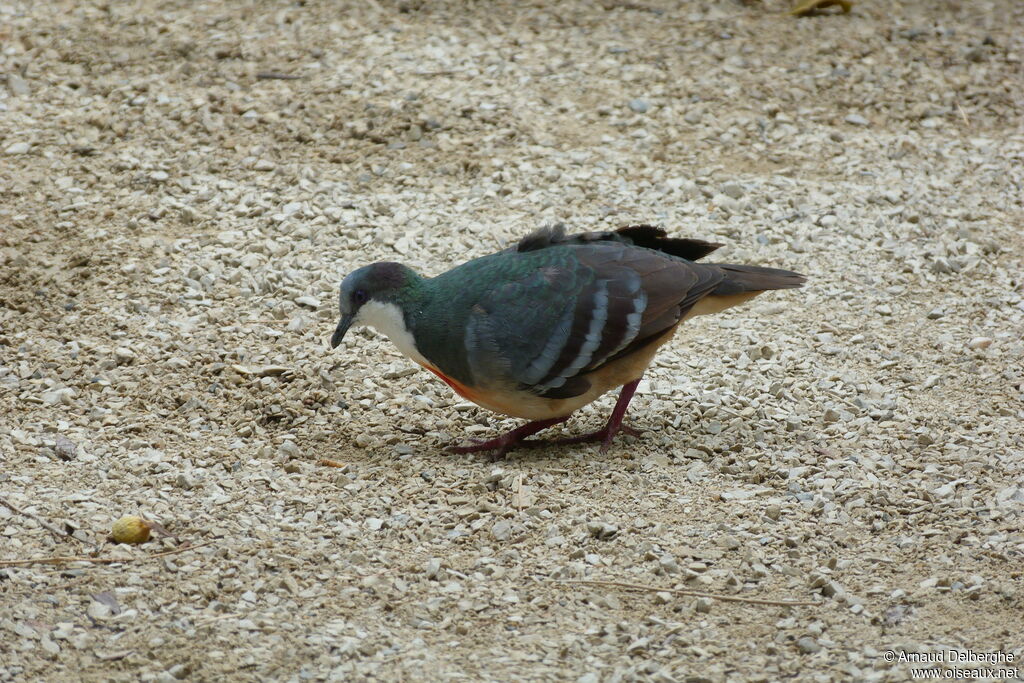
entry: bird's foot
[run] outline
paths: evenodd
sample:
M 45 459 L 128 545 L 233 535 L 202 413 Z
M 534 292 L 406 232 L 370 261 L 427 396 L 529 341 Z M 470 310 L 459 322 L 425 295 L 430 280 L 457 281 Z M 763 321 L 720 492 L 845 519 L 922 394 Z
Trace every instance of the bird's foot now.
M 471 444 L 462 446 L 449 446 L 446 450 L 453 453 L 463 454 L 489 451 L 493 462 L 504 458 L 507 452 L 517 447 L 532 447 L 545 444 L 543 441 L 526 440 L 529 436 L 548 427 L 565 421 L 569 416 L 559 418 L 530 422 L 493 439 L 475 442 Z
M 561 439 L 554 441 L 548 443 L 555 445 L 563 445 L 596 442 L 601 442 L 600 453 L 606 453 L 609 449 L 615 436 L 620 433 L 635 437 L 640 437 L 640 432 L 624 424 L 614 425 L 610 423 L 600 429 L 583 435 Z
M 489 452 L 489 456 L 492 461 L 500 460 L 504 458 L 508 451 L 525 441 L 521 439 L 517 440 L 510 437 L 510 433 L 485 441 L 474 441 L 470 444 L 461 446 L 452 445 L 447 447 L 446 451 L 457 454 L 462 454 L 482 452 Z

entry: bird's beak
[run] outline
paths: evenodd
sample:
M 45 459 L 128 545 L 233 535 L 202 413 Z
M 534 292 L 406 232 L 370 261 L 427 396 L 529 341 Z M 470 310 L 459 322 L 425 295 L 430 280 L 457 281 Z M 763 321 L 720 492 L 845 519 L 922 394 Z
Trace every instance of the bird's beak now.
M 340 344 L 353 321 L 353 316 L 349 314 L 350 315 L 343 315 L 340 320 L 336 329 L 331 338 L 331 347 L 335 348 Z

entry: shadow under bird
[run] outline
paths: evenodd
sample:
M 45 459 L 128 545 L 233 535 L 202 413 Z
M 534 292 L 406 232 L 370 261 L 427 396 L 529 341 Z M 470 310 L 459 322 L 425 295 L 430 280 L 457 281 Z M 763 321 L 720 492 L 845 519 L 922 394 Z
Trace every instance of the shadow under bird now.
M 462 397 L 492 411 L 531 421 L 496 438 L 450 449 L 458 453 L 489 451 L 499 458 L 515 446 L 541 444 L 526 437 L 566 420 L 573 412 L 611 390 L 622 387 L 607 425 L 594 432 L 549 443 L 601 442 L 604 452 L 618 432 L 636 433 L 622 423 L 626 410 L 643 374 L 660 346 L 671 339 L 680 323 L 694 316 L 715 313 L 752 299 L 766 290 L 800 288 L 806 277 L 790 271 L 766 267 L 695 262 L 722 246 L 701 240 L 669 237 L 663 230 L 647 225 L 626 227 L 615 231 L 566 235 L 561 225 L 535 231 L 511 248 L 473 260 L 430 279 L 397 262 L 378 262 L 358 269 L 344 278 L 340 288 L 340 321 L 330 343 L 336 348 L 352 325 L 370 325 L 390 338 L 402 353 L 438 376 Z

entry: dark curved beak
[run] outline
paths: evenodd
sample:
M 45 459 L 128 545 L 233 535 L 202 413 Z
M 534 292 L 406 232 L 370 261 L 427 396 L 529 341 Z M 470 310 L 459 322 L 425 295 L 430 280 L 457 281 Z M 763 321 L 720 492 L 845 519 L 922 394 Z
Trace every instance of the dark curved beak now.
M 336 329 L 331 338 L 331 347 L 336 348 L 341 342 L 352 323 L 353 315 L 343 315 L 340 320 Z

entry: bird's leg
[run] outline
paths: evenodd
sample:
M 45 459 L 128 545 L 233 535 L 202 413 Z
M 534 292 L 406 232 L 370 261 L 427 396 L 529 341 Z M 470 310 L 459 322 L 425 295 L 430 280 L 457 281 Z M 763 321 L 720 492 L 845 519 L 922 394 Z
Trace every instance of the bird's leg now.
M 548 427 L 558 424 L 567 420 L 567 416 L 530 422 L 493 439 L 464 446 L 450 446 L 446 449 L 451 452 L 460 454 L 487 451 L 494 451 L 491 457 L 495 460 L 501 459 L 510 450 L 519 445 L 525 445 L 524 440 L 528 437 Z M 533 446 L 533 441 L 528 443 Z
M 570 444 L 597 441 L 603 442 L 600 450 L 603 454 L 609 449 L 613 439 L 620 431 L 632 436 L 639 436 L 638 432 L 626 425 L 622 424 L 629 404 L 640 381 L 639 378 L 622 387 L 615 406 L 607 423 L 602 429 L 583 435 L 559 440 L 553 443 L 564 444 Z
M 622 432 L 632 436 L 640 436 L 637 431 L 623 424 L 626 411 L 640 381 L 639 378 L 623 386 L 609 420 L 602 429 L 584 435 L 555 440 L 550 442 L 526 440 L 530 436 L 548 427 L 564 422 L 568 416 L 530 422 L 493 439 L 464 446 L 451 446 L 446 449 L 450 452 L 461 454 L 485 451 L 493 451 L 491 458 L 495 460 L 501 459 L 510 450 L 518 446 L 529 447 L 551 445 L 572 444 L 597 441 L 602 442 L 601 450 L 602 454 L 608 450 L 616 434 Z

